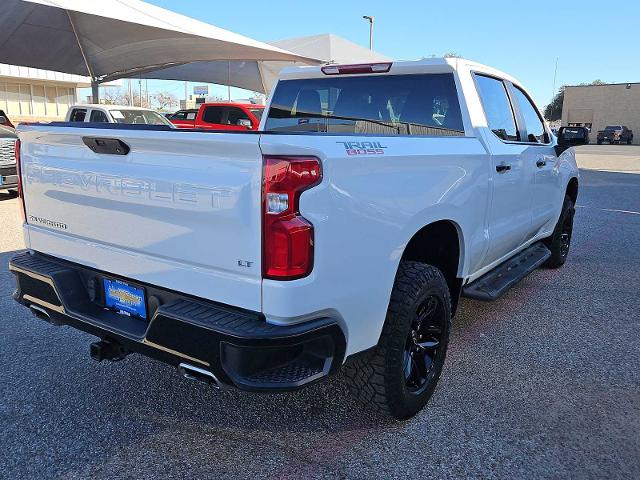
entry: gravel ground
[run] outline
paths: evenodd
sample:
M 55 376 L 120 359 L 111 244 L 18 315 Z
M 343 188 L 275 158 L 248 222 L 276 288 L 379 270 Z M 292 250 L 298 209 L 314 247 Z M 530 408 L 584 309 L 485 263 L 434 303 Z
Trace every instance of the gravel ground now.
M 0 271 L 0 478 L 84 478 L 235 478 L 239 477 L 312 478 L 629 478 L 640 478 L 640 262 L 640 174 L 583 170 L 572 250 L 566 266 L 559 270 L 538 270 L 496 302 L 488 304 L 463 299 L 456 321 L 444 373 L 429 407 L 412 420 L 399 424 L 362 409 L 348 394 L 341 376 L 294 394 L 262 395 L 215 391 L 183 379 L 170 367 L 134 354 L 118 364 L 95 364 L 87 354 L 92 337 L 66 327 L 56 328 L 36 319 L 10 299 L 14 281 L 4 267 Z M 3 266 L 22 243 L 16 222 L 18 201 L 0 195 L 0 261 Z M 601 169 L 607 169 L 607 147 L 585 147 L 580 158 L 582 165 L 600 157 Z M 638 150 L 629 149 L 615 170 L 638 171 Z

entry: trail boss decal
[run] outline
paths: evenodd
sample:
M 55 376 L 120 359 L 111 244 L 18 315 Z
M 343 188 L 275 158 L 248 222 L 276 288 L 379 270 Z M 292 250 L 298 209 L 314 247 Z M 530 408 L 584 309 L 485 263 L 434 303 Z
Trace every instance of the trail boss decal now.
M 386 152 L 383 151 L 388 147 L 380 145 L 382 144 L 378 141 L 364 141 L 358 142 L 355 141 L 351 142 L 337 142 L 338 144 L 342 144 L 346 151 L 347 155 L 382 155 Z

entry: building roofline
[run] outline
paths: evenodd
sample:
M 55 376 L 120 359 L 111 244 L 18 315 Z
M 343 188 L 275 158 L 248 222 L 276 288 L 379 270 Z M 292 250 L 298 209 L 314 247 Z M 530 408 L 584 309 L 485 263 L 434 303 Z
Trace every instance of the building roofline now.
M 629 85 L 640 85 L 640 82 L 620 82 L 616 83 L 610 83 L 591 85 L 592 84 L 586 85 L 565 85 L 565 88 L 572 88 L 593 87 L 604 87 L 608 86 Z

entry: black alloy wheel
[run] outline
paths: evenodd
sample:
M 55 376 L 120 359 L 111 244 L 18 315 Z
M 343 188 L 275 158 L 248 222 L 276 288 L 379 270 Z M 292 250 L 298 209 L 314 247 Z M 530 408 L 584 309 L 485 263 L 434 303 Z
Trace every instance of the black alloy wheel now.
M 434 295 L 430 295 L 416 308 L 415 319 L 411 326 L 405 347 L 403 372 L 405 377 L 405 383 L 408 391 L 413 394 L 419 394 L 423 392 L 430 381 L 430 377 L 433 371 L 433 366 L 440 352 L 442 331 L 445 321 L 444 310 L 438 297 Z

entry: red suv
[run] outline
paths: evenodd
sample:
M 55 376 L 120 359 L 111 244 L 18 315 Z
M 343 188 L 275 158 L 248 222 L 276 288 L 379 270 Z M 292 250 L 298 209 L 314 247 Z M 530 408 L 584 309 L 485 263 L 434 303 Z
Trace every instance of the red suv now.
M 233 130 L 237 131 L 256 130 L 257 131 L 264 108 L 262 105 L 233 103 L 206 103 L 201 105 L 196 115 L 194 110 L 184 110 L 177 112 L 168 119 L 179 128 L 194 128 L 214 130 Z

